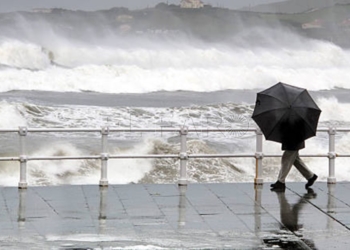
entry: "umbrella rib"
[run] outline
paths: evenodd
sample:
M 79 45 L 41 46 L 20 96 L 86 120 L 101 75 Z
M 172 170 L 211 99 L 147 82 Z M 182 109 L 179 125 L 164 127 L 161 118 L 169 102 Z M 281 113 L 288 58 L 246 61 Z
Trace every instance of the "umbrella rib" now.
M 296 102 L 300 95 L 306 92 L 310 98 L 310 102 L 311 101 L 317 106 L 315 102 L 311 97 L 307 91 L 306 88 L 304 91 L 300 92 L 296 98 L 295 98 L 291 104 L 291 105 L 295 104 L 293 103 Z M 319 109 L 308 106 L 292 106 L 297 108 L 301 107 L 299 108 L 307 108 L 316 110 L 320 110 Z
M 267 110 L 256 115 L 255 114 L 255 118 L 257 116 L 259 116 L 266 113 L 277 110 L 286 109 L 288 108 L 284 107 L 283 108 L 279 108 L 271 109 Z
M 289 102 L 288 94 L 285 87 L 284 89 L 283 87 L 283 91 L 285 94 L 285 98 L 288 102 L 287 104 L 290 106 L 292 104 L 290 103 Z M 294 101 L 293 100 L 293 102 L 294 102 Z
M 313 130 L 313 129 L 307 120 L 303 119 L 305 118 L 303 117 L 296 112 L 295 113 L 296 115 L 302 119 L 305 123 L 306 125 L 307 123 L 307 125 L 312 132 Z M 312 109 L 311 107 L 310 109 Z M 315 110 L 317 110 L 316 108 Z
M 281 103 L 285 105 L 286 105 L 286 101 L 285 103 L 284 101 L 280 99 L 275 96 L 268 94 L 262 93 L 258 93 L 261 95 L 267 96 L 275 99 L 276 100 L 277 100 Z
M 279 119 L 277 123 L 275 123 L 275 125 L 270 131 L 270 133 L 265 137 L 267 138 L 273 133 L 276 127 L 278 127 L 281 122 L 281 120 L 288 114 L 286 113 L 284 114 L 283 115 L 280 119 Z

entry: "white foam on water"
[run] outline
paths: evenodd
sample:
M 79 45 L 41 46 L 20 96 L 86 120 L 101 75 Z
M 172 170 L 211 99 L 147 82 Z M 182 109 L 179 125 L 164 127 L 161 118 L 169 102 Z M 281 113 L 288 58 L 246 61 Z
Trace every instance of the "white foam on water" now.
M 12 37 L 0 36 L 0 93 L 15 90 L 39 90 L 59 92 L 76 92 L 89 91 L 105 93 L 146 93 L 163 90 L 170 91 L 186 90 L 190 91 L 205 92 L 232 89 L 246 89 L 251 90 L 267 88 L 280 81 L 311 90 L 326 90 L 338 88 L 350 89 L 350 51 L 327 41 L 309 39 L 296 34 L 287 29 L 255 28 L 244 28 L 232 36 L 231 43 L 205 42 L 181 36 L 171 39 L 147 39 L 143 37 L 121 37 L 107 31 L 100 37 L 89 37 L 89 33 L 84 33 L 87 39 L 73 39 L 56 30 L 46 22 L 32 22 L 22 17 L 17 19 L 18 25 L 28 31 L 25 38 L 19 35 Z M 2 101 L 0 104 L 1 128 L 24 126 L 35 127 L 99 127 L 107 125 L 113 127 L 148 127 L 173 126 L 246 128 L 248 123 L 230 124 L 232 119 L 226 117 L 236 115 L 250 117 L 252 110 L 251 104 L 243 104 L 241 108 L 234 104 L 211 106 L 198 106 L 187 108 L 147 108 L 72 106 L 66 105 L 50 106 Z M 67 161 L 64 165 L 59 161 L 29 162 L 29 171 L 32 175 L 30 183 L 38 185 L 73 183 L 97 183 L 99 178 L 99 164 L 89 161 Z M 137 182 L 153 170 L 156 165 L 153 160 L 119 160 L 109 159 L 110 183 L 124 183 Z M 315 100 L 321 109 L 320 126 L 336 125 L 345 127 L 350 123 L 349 104 L 340 102 L 334 97 Z M 193 144 L 194 149 L 215 149 L 210 143 L 229 145 L 233 143 L 235 152 L 240 153 L 255 152 L 254 138 L 247 142 L 229 133 L 220 133 L 213 136 L 202 133 L 198 133 L 191 138 L 200 141 Z M 159 133 L 152 134 L 149 141 L 144 135 L 131 136 L 125 132 L 109 136 L 114 139 L 139 142 L 129 147 L 112 146 L 111 153 L 144 154 L 152 151 Z M 81 155 L 95 153 L 78 148 L 73 142 L 58 142 L 35 148 L 33 154 L 64 155 Z M 233 164 L 246 173 L 238 176 L 229 175 L 225 180 L 212 173 L 204 178 L 223 181 L 245 181 L 254 175 L 254 159 L 235 159 L 226 164 L 222 172 L 226 173 L 231 171 L 228 165 Z M 17 162 L 2 163 L 2 172 L 7 173 L 0 184 L 17 185 Z M 307 140 L 307 148 L 300 153 L 328 152 L 326 135 L 317 140 Z M 320 179 L 325 179 L 327 175 L 326 158 L 314 158 L 305 160 L 314 171 L 319 173 Z M 266 174 L 268 179 L 274 179 L 279 165 L 279 159 L 264 159 L 271 166 Z M 340 151 L 346 152 L 348 139 L 347 133 L 337 134 L 337 139 L 341 144 Z M 280 153 L 280 145 L 276 143 L 266 142 L 266 152 Z M 344 168 L 336 172 L 341 178 L 348 173 Z M 336 160 L 347 166 L 347 159 Z M 299 180 L 297 175 L 291 175 L 292 180 Z M 47 164 L 52 167 L 45 173 Z M 219 163 L 212 161 L 205 166 Z
M 0 128 L 15 128 L 19 126 L 26 126 L 27 124 L 26 118 L 24 117 L 23 113 L 24 110 L 22 105 L 18 105 L 5 101 L 0 101 L 0 117 L 2 117 L 1 121 L 0 122 Z
M 331 97 L 329 98 L 318 98 L 317 102 L 319 106 L 322 111 L 320 118 L 321 121 L 336 122 L 340 123 L 345 122 L 349 122 L 350 120 L 350 104 L 348 103 L 340 103 L 336 97 Z
M 151 46 L 142 39 L 134 41 L 127 45 L 119 43 L 117 48 L 110 45 L 76 44 L 72 41 L 63 41 L 47 49 L 38 44 L 17 40 L 0 42 L 0 64 L 14 67 L 0 70 L 1 92 L 13 90 L 40 90 L 66 92 L 71 91 L 75 92 L 88 91 L 107 93 L 145 93 L 164 90 L 169 91 L 185 90 L 206 92 L 230 89 L 254 89 L 266 88 L 279 81 L 288 83 L 311 90 L 318 90 L 340 88 L 350 88 L 350 58 L 350 52 L 331 43 L 303 38 L 288 31 L 278 30 L 291 39 L 298 42 L 280 45 L 278 40 L 266 47 L 253 46 L 249 47 L 240 47 L 234 44 L 230 46 L 216 43 L 208 44 L 185 40 L 163 43 L 155 41 Z M 268 34 L 275 35 L 272 30 L 266 30 Z
M 50 60 L 47 51 L 40 46 L 32 43 L 24 42 L 17 40 L 4 40 L 0 45 L 0 64 L 17 68 L 25 68 L 33 70 L 44 69 L 50 66 Z
M 124 108 L 72 106 L 50 107 L 9 102 L 3 101 L 0 105 L 0 112 L 4 118 L 0 123 L 0 127 L 7 128 L 13 128 L 9 120 L 32 127 L 47 127 L 48 123 L 60 127 L 73 127 L 77 124 L 81 127 L 94 127 L 98 128 L 105 125 L 107 120 L 109 126 L 138 128 L 139 127 L 155 128 L 165 123 L 178 128 L 184 125 L 195 128 L 204 127 L 250 128 L 255 124 L 250 120 L 251 104 L 228 104 L 220 105 L 196 106 L 185 108 Z M 92 184 L 98 183 L 100 178 L 100 160 L 68 160 L 66 161 L 29 161 L 28 166 L 28 180 L 30 185 Z M 136 183 L 148 176 L 153 183 L 172 183 L 178 180 L 178 160 L 167 160 L 163 162 L 155 159 L 108 159 L 108 178 L 110 183 L 115 184 Z M 228 160 L 190 160 L 188 167 L 190 171 L 188 175 L 190 182 L 242 182 L 251 181 L 255 175 L 255 159 L 233 158 Z M 158 153 L 169 153 L 178 154 L 179 148 L 178 133 L 155 133 L 110 133 L 109 137 L 117 142 L 110 142 L 109 149 L 111 154 L 140 155 L 152 154 L 156 148 Z M 241 133 L 232 131 L 217 133 L 208 133 L 204 131 L 189 134 L 188 144 L 190 152 L 205 153 L 220 153 L 255 154 L 255 138 L 254 133 Z M 42 143 L 32 144 L 30 154 L 36 156 L 64 156 L 99 155 L 98 146 L 93 149 L 75 144 L 74 140 L 65 141 L 58 136 L 52 135 L 56 140 L 43 139 Z M 315 100 L 322 110 L 319 127 L 326 127 L 333 124 L 339 128 L 349 126 L 349 104 L 340 102 L 334 97 Z M 306 141 L 306 148 L 300 151 L 300 154 L 328 154 L 328 134 L 324 132 L 319 132 L 316 138 L 312 138 Z M 18 185 L 19 171 L 18 162 L 1 162 L 2 177 L 0 185 L 14 186 Z M 311 169 L 319 175 L 319 180 L 326 180 L 328 176 L 328 157 L 305 157 L 304 160 Z M 264 158 L 264 181 L 274 181 L 280 167 L 280 158 Z M 336 140 L 336 151 L 340 154 L 348 153 L 349 134 L 345 132 L 338 132 Z M 345 166 L 349 165 L 349 159 L 337 157 L 336 179 L 346 181 L 349 171 Z M 278 155 L 282 153 L 280 144 L 264 140 L 264 153 Z M 303 181 L 302 176 L 293 170 L 287 181 Z M 161 168 L 162 164 L 173 171 L 170 176 L 165 176 L 166 170 Z M 72 138 L 90 138 L 92 135 L 84 135 L 74 134 Z M 2 156 L 17 156 L 19 152 L 13 152 Z M 129 141 L 129 146 L 123 145 L 122 140 Z M 93 135 L 99 143 L 99 134 Z M 232 166 L 242 171 L 237 172 Z
M 143 178 L 145 174 L 152 170 L 153 166 L 153 159 L 118 159 L 114 160 L 112 158 L 109 162 L 109 183 L 113 184 L 136 183 Z M 132 156 L 133 155 L 145 155 L 149 154 L 153 147 L 153 144 L 151 140 L 145 140 L 144 142 L 130 149 L 126 150 L 122 150 L 117 149 L 112 151 L 111 154 L 124 154 Z

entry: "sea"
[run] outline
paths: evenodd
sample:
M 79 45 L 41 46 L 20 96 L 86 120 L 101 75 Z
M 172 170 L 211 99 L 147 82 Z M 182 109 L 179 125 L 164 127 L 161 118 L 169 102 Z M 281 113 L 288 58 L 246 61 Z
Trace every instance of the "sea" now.
M 255 154 L 255 133 L 244 129 L 257 128 L 251 117 L 255 105 L 256 93 L 277 83 L 282 82 L 307 89 L 322 111 L 318 128 L 350 128 L 350 47 L 335 41 L 327 30 L 322 30 L 323 36 L 309 36 L 302 28 L 280 22 L 265 23 L 250 14 L 242 13 L 232 19 L 236 30 L 225 29 L 221 26 L 208 26 L 207 19 L 198 18 L 187 27 L 186 21 L 188 16 L 199 16 L 194 12 L 187 11 L 184 18 L 172 18 L 160 10 L 149 9 L 133 11 L 117 8 L 103 11 L 71 11 L 59 9 L 40 9 L 28 12 L 0 13 L 0 129 L 16 129 L 21 126 L 29 128 L 159 128 L 205 128 L 201 131 L 188 133 L 188 153 L 203 154 Z M 27 180 L 29 186 L 99 184 L 101 164 L 99 160 L 28 161 Z M 110 184 L 147 183 L 176 183 L 179 178 L 179 159 L 108 159 L 108 180 Z M 32 156 L 74 156 L 97 155 L 101 154 L 101 134 L 84 132 L 65 133 L 61 132 L 29 133 L 27 137 L 27 155 Z M 189 183 L 254 182 L 255 173 L 255 158 L 239 158 L 189 159 L 187 166 L 187 175 Z M 178 154 L 180 146 L 179 133 L 157 132 L 110 132 L 108 136 L 108 153 L 137 155 L 158 154 Z M 0 186 L 17 186 L 19 181 L 19 161 L 0 161 Z M 306 148 L 300 151 L 301 155 L 327 154 L 329 145 L 327 132 L 318 132 L 316 136 L 306 141 Z M 19 153 L 19 137 L 17 133 L 1 133 L 0 157 L 17 157 Z M 328 176 L 328 157 L 303 157 L 305 162 L 319 177 L 319 181 L 326 181 Z M 263 161 L 263 182 L 275 182 L 280 166 L 280 157 L 265 157 Z M 350 177 L 350 158 L 340 157 L 336 159 L 335 178 L 339 181 L 348 181 Z M 336 137 L 336 153 L 349 154 L 350 135 L 346 132 L 337 132 Z M 264 154 L 281 154 L 281 144 L 264 140 Z M 306 181 L 293 168 L 286 181 Z M 172 21 L 174 25 L 161 25 L 157 22 L 154 13 Z M 205 132 L 206 128 L 227 128 L 226 132 Z M 215 14 L 215 22 L 223 16 Z M 142 24 L 135 22 L 145 16 Z M 342 34 L 347 38 L 349 33 L 345 30 Z M 208 9 L 205 15 L 210 16 L 212 12 Z

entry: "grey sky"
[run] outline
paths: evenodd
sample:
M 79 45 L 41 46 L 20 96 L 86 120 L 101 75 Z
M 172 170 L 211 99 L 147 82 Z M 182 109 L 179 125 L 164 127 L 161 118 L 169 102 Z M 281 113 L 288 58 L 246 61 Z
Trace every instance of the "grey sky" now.
M 164 2 L 170 4 L 179 4 L 181 0 L 0 0 L 0 12 L 25 11 L 31 10 L 35 8 L 60 8 L 76 10 L 83 10 L 90 11 L 104 9 L 108 9 L 114 7 L 125 7 L 131 9 L 140 9 L 148 7 L 153 7 L 160 2 Z M 201 0 L 206 4 L 210 4 L 216 7 L 224 7 L 234 9 L 268 3 L 275 2 L 279 2 L 284 0 Z

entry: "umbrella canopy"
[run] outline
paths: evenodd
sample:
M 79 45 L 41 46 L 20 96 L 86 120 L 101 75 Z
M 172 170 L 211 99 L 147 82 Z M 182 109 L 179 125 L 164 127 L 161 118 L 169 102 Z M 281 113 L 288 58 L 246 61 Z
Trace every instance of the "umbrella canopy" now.
M 316 135 L 316 132 L 319 118 L 321 111 L 312 98 L 306 89 L 300 88 L 279 82 L 275 85 L 261 92 L 257 93 L 256 103 L 252 117 L 262 131 L 267 141 L 268 140 L 284 143 L 298 143 Z

